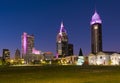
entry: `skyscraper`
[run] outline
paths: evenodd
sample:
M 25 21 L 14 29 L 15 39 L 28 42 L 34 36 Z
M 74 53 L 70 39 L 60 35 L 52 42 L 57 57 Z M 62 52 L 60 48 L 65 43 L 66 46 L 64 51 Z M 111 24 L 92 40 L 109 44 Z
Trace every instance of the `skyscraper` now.
M 57 46 L 56 49 L 58 57 L 61 57 L 59 58 L 64 57 L 68 55 L 68 38 L 67 33 L 64 27 L 63 22 L 61 22 L 61 25 L 60 30 L 57 36 L 57 41 L 56 42 Z
M 94 16 L 93 14 L 92 19 L 90 23 L 91 27 L 91 51 L 94 55 L 95 54 L 99 52 L 102 51 L 102 20 L 101 20 L 99 15 L 95 10 Z
M 22 58 L 24 58 L 24 56 L 32 54 L 32 51 L 34 47 L 34 36 L 32 35 L 28 35 L 28 34 L 24 32 L 22 36 Z

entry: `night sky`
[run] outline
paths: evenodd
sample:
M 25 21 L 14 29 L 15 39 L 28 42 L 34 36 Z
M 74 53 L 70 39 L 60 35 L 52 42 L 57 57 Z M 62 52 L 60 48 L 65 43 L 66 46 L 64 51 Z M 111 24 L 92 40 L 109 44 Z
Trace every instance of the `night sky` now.
M 94 13 L 95 9 L 96 9 L 102 20 L 103 44 L 103 50 L 108 51 L 120 51 L 120 1 L 118 0 L 1 0 L 0 3 L 0 55 L 2 55 L 2 48 L 6 48 L 10 49 L 12 57 L 17 48 L 21 49 L 21 36 L 23 32 L 27 32 L 29 34 L 34 34 L 35 38 L 35 48 L 40 50 L 44 52 L 46 51 L 50 51 L 54 53 L 55 55 L 56 49 L 56 37 L 59 31 L 61 22 L 62 20 L 64 23 L 65 28 L 67 31 L 69 39 L 69 43 L 73 43 L 74 45 L 74 53 L 78 55 L 79 49 L 80 48 L 82 48 L 84 54 L 86 55 L 90 53 L 91 49 L 91 42 L 90 37 L 91 33 L 90 24 L 91 18 Z

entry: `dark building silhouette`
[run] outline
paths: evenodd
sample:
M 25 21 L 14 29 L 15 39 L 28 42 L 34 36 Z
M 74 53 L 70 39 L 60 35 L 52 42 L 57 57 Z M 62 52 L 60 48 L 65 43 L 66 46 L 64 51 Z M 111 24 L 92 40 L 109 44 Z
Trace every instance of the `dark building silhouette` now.
M 20 50 L 18 49 L 16 49 L 15 54 L 15 58 L 16 60 L 20 59 Z
M 3 49 L 3 53 L 2 56 L 3 60 L 7 60 L 10 59 L 10 53 L 9 49 Z
M 94 55 L 95 54 L 99 52 L 102 51 L 102 24 L 101 26 L 102 22 L 98 13 L 95 11 L 94 16 L 93 14 L 92 19 L 90 25 L 91 23 L 91 51 Z
M 68 56 L 74 55 L 73 50 L 73 44 L 68 44 Z
M 83 56 L 82 49 L 80 47 L 79 56 Z
M 67 33 L 64 27 L 63 22 L 61 24 L 60 30 L 57 36 L 56 47 L 57 55 L 59 58 L 63 57 L 68 56 L 68 38 Z

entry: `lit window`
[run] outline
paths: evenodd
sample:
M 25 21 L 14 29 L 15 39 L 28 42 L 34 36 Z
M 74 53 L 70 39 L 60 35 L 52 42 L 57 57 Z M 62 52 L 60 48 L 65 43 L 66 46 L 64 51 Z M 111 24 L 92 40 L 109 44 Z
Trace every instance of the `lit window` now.
M 98 29 L 98 26 L 96 25 L 95 24 L 94 29 Z

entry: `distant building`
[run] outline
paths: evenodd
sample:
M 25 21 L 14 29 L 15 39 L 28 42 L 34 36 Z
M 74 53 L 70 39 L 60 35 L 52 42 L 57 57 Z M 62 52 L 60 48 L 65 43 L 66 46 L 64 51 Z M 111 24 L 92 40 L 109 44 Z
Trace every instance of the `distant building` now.
M 88 64 L 91 65 L 97 65 L 96 60 L 97 62 L 97 56 L 94 54 L 90 53 L 88 56 Z
M 97 58 L 96 63 L 98 65 L 110 65 L 110 55 L 108 53 L 100 52 L 97 54 Z
M 24 32 L 22 36 L 22 58 L 24 58 L 24 56 L 32 54 L 32 51 L 34 47 L 34 36 L 32 35 L 28 35 L 28 34 Z
M 3 49 L 3 53 L 2 56 L 3 60 L 7 60 L 10 59 L 10 53 L 9 49 Z
M 57 36 L 56 45 L 57 56 L 59 57 L 59 58 L 68 56 L 68 38 L 67 33 L 64 27 L 63 23 L 62 21 L 60 30 Z
M 37 61 L 37 62 L 41 62 L 39 61 L 44 60 L 44 58 L 43 54 L 32 54 L 30 55 L 26 55 L 24 58 L 26 64 L 33 63 Z
M 120 65 L 120 54 L 116 52 L 112 51 L 103 51 L 102 48 L 102 19 L 101 21 L 100 17 L 96 11 L 95 11 L 94 15 L 92 17 L 91 24 L 90 22 L 91 26 L 91 53 L 88 55 L 88 59 L 89 65 Z
M 68 56 L 70 56 L 74 55 L 73 50 L 73 44 L 68 44 Z
M 89 65 L 120 65 L 120 54 L 116 52 L 117 53 L 111 52 L 107 52 L 109 51 L 105 52 L 100 52 L 96 54 L 90 54 L 88 55 L 88 59 Z
M 113 53 L 110 57 L 110 61 L 111 65 L 120 65 L 120 54 L 118 53 Z
M 15 60 L 21 59 L 20 58 L 20 50 L 18 49 L 16 49 L 15 54 Z
M 60 59 L 60 63 L 63 65 L 72 64 L 76 64 L 77 60 L 78 57 L 75 55 L 71 56 L 67 56 L 63 58 L 57 58 Z
M 41 51 L 40 50 L 36 50 L 34 47 L 32 50 L 32 54 L 36 54 L 37 55 L 41 54 Z
M 92 19 L 90 23 L 91 25 L 91 53 L 96 54 L 101 51 L 102 51 L 102 20 L 101 20 L 99 15 L 95 10 L 94 16 L 93 14 Z
M 54 57 L 52 52 L 44 52 L 44 59 L 47 60 L 52 60 Z

